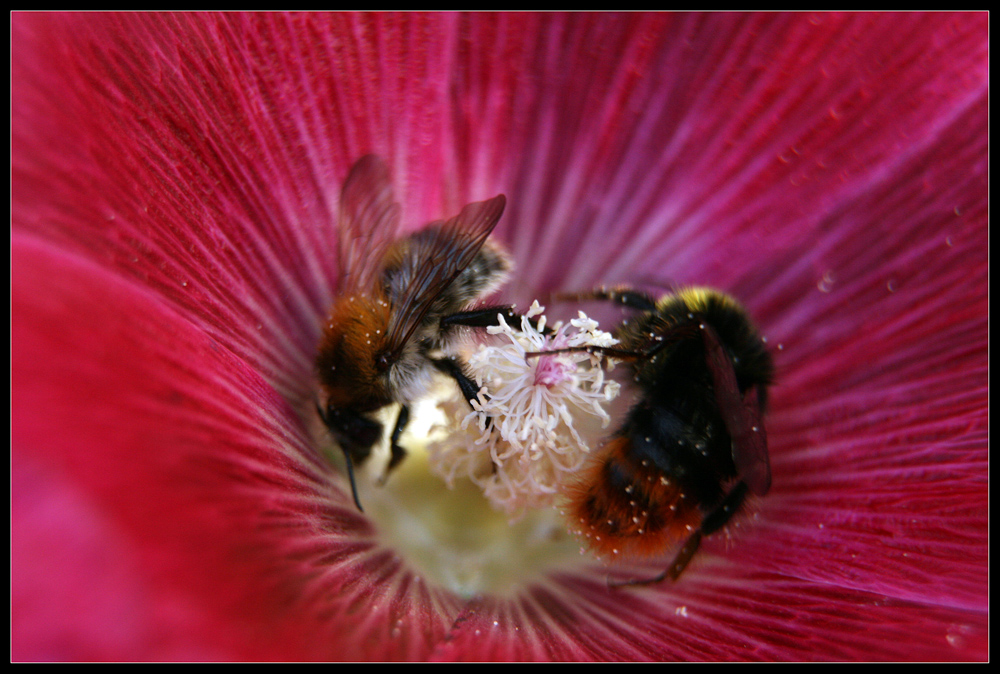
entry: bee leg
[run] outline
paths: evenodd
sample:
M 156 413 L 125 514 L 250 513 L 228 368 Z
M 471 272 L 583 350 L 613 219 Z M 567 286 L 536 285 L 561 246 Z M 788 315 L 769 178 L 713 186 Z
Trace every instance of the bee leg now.
M 716 508 L 705 516 L 699 529 L 689 537 L 665 573 L 673 580 L 677 580 L 697 551 L 702 538 L 717 531 L 727 524 L 735 513 L 740 510 L 746 498 L 748 487 L 745 482 L 739 481 Z
M 696 323 L 679 326 L 672 330 L 669 335 L 664 338 L 655 340 L 648 348 L 637 350 L 621 349 L 613 347 L 591 346 L 593 345 L 571 347 L 535 352 L 526 352 L 525 357 L 537 357 L 562 353 L 584 352 L 624 361 L 647 360 L 651 359 L 668 346 L 693 336 L 697 333 L 698 327 Z
M 409 409 L 406 405 L 402 405 L 391 438 L 391 457 L 386 469 L 386 474 L 390 473 L 407 455 L 407 451 L 398 444 L 398 440 L 409 421 L 410 415 Z
M 472 402 L 478 399 L 480 389 L 471 378 L 466 375 L 459 361 L 454 358 L 444 358 L 440 359 L 431 359 L 435 366 L 441 371 L 454 379 L 458 385 L 463 395 L 469 403 L 472 408 Z M 485 420 L 485 428 L 492 428 L 492 418 L 487 416 Z M 494 462 L 492 469 L 495 474 L 497 466 Z
M 364 512 L 360 502 L 354 472 L 354 459 L 356 454 L 361 462 L 367 457 L 376 441 L 383 431 L 382 425 L 348 409 L 329 409 L 325 412 L 317 402 L 316 409 L 321 419 L 339 444 L 343 453 L 347 472 L 354 502 L 360 512 Z
M 669 566 L 663 572 L 656 576 L 648 579 L 635 579 L 618 583 L 609 583 L 609 587 L 617 587 L 639 585 L 650 585 L 658 583 L 669 577 L 672 581 L 676 581 L 688 565 L 698 550 L 703 537 L 711 534 L 722 528 L 743 505 L 748 491 L 747 485 L 742 481 L 737 483 L 716 508 L 705 516 L 700 527 L 687 539 Z
M 610 301 L 623 306 L 641 311 L 653 311 L 656 307 L 656 301 L 646 293 L 624 286 L 608 288 L 602 286 L 586 292 L 581 293 L 555 294 L 556 299 L 567 301 L 586 301 L 590 300 L 605 301 Z
M 463 396 L 471 405 L 473 400 L 477 400 L 480 388 L 465 372 L 459 360 L 452 357 L 445 357 L 447 358 L 432 359 L 432 362 L 440 371 L 454 379 L 458 385 Z
M 441 371 L 454 379 L 458 385 L 463 396 L 469 403 L 471 408 L 474 409 L 472 402 L 478 400 L 480 393 L 480 388 L 464 371 L 460 361 L 452 357 L 436 359 L 431 360 L 437 368 Z M 492 426 L 492 419 L 487 416 L 485 421 L 487 429 Z M 488 395 L 483 393 L 484 396 Z

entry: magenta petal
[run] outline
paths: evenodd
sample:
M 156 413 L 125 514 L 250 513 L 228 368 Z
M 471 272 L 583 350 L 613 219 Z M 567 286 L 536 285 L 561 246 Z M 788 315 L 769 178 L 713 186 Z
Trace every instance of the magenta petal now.
M 14 641 L 14 658 L 229 658 L 251 646 L 232 619 L 220 617 L 238 601 L 240 615 L 251 622 L 286 601 L 264 576 L 268 535 L 260 527 L 268 519 L 276 525 L 296 511 L 295 492 L 322 489 L 320 464 L 287 422 L 294 418 L 286 403 L 235 357 L 174 312 L 161 305 L 154 294 L 138 289 L 98 268 L 21 236 L 13 237 L 13 368 L 12 439 L 19 473 L 38 476 L 28 484 L 14 483 L 34 501 L 66 481 L 74 485 L 60 518 L 65 522 L 81 519 L 97 540 L 106 539 L 111 550 L 125 546 L 128 556 L 117 571 L 106 570 L 92 553 L 77 559 L 80 574 L 120 574 L 148 606 L 131 639 L 102 651 L 69 641 L 59 650 L 30 650 L 33 644 Z M 61 524 L 52 529 L 33 506 L 28 521 L 18 521 L 12 555 L 16 594 L 22 582 L 40 581 L 38 568 L 29 573 L 33 547 L 45 545 L 72 550 L 73 540 L 57 541 Z M 48 609 L 57 612 L 94 589 L 82 582 Z M 275 644 L 259 643 L 243 653 L 274 656 Z M 121 623 L 122 615 L 107 615 L 107 624 Z M 14 615 L 14 635 L 19 635 L 21 615 Z M 44 471 L 25 467 L 37 462 L 51 467 Z
M 814 239 L 819 251 L 808 267 L 789 264 L 781 284 L 774 284 L 775 307 L 790 302 L 785 289 L 798 286 L 810 298 L 794 311 L 776 312 L 774 329 L 786 346 L 783 355 L 784 385 L 776 390 L 776 411 L 773 423 L 773 452 L 787 492 L 770 501 L 779 539 L 791 534 L 790 524 L 801 527 L 787 543 L 790 554 L 772 568 L 797 565 L 797 576 L 948 607 L 987 611 L 988 529 L 986 478 L 988 474 L 988 298 L 986 137 L 968 130 L 985 128 L 989 112 L 982 98 L 938 132 L 928 147 L 899 162 L 888 176 L 842 208 Z M 792 280 L 796 276 L 813 277 L 813 289 Z M 819 566 L 808 561 L 823 556 L 829 562 Z
M 242 362 L 151 294 L 91 265 L 20 236 L 13 237 L 13 372 L 14 525 L 12 538 L 13 658 L 19 659 L 369 659 L 421 657 L 446 630 L 439 601 L 411 579 L 409 591 L 385 600 L 380 611 L 369 584 L 374 569 L 385 570 L 388 553 L 374 545 L 369 527 L 350 506 L 329 466 L 314 452 L 290 406 Z M 388 639 L 394 616 L 422 626 L 404 639 Z M 375 620 L 358 622 L 347 617 L 362 607 Z
M 627 661 L 684 660 L 728 661 L 735 660 L 836 660 L 869 659 L 875 654 L 884 659 L 907 660 L 968 659 L 978 658 L 988 647 L 988 629 L 982 622 L 969 620 L 963 612 L 899 601 L 775 575 L 749 575 L 736 582 L 724 580 L 737 571 L 713 565 L 703 579 L 687 582 L 677 593 L 610 589 L 602 582 L 571 580 L 553 589 L 536 589 L 515 602 L 482 601 L 473 605 L 458 620 L 449 640 L 436 650 L 433 657 L 438 660 L 523 661 L 558 660 L 620 660 Z
M 116 535 L 113 524 L 106 521 L 70 483 L 34 464 L 27 453 L 16 447 L 12 450 L 11 551 L 11 656 L 13 660 L 135 660 L 160 656 L 171 660 L 169 639 L 155 615 L 155 608 L 146 599 L 148 589 L 127 541 Z M 189 644 L 173 657 L 198 658 L 197 648 Z M 200 655 L 207 658 L 225 658 L 225 653 L 207 651 Z
M 988 18 L 986 14 L 512 14 L 13 15 L 12 34 L 12 654 L 15 659 L 876 659 L 979 660 L 988 655 Z M 408 228 L 503 191 L 510 203 L 496 233 L 510 244 L 520 267 L 512 291 L 521 302 L 548 290 L 617 282 L 713 284 L 741 297 L 780 353 L 768 427 L 775 485 L 752 519 L 710 539 L 678 585 L 608 591 L 603 567 L 558 574 L 510 599 L 483 597 L 467 603 L 416 578 L 349 505 L 339 476 L 320 458 L 297 413 L 309 409 L 313 357 L 321 316 L 337 285 L 335 216 L 340 182 L 353 161 L 369 151 L 387 157 Z

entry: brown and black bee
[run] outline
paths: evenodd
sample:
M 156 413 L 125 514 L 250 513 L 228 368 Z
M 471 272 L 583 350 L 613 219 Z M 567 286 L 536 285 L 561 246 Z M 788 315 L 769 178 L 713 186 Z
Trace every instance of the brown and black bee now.
M 644 556 L 660 555 L 684 541 L 672 562 L 663 573 L 651 579 L 630 581 L 623 584 L 655 584 L 668 576 L 676 581 L 696 553 L 703 537 L 721 529 L 744 505 L 748 493 L 764 496 L 772 485 L 763 417 L 774 369 L 772 359 L 745 309 L 734 298 L 710 288 L 686 288 L 656 300 L 640 291 L 623 288 L 611 290 L 600 289 L 572 298 L 614 301 L 637 312 L 614 331 L 619 344 L 610 348 L 580 347 L 630 364 L 639 395 L 620 429 L 606 441 L 597 459 L 572 489 L 568 512 L 572 524 L 595 550 L 605 555 Z
M 475 400 L 479 388 L 466 376 L 462 362 L 447 352 L 459 326 L 484 327 L 496 324 L 498 312 L 514 319 L 517 315 L 510 306 L 488 306 L 469 309 L 476 301 L 494 292 L 506 279 L 513 264 L 507 252 L 487 239 L 503 213 L 506 201 L 504 194 L 465 206 L 458 215 L 446 221 L 436 221 L 405 237 L 398 237 L 400 209 L 394 198 L 387 168 L 382 160 L 370 154 L 357 161 L 346 179 L 340 200 L 339 253 L 343 276 L 338 295 L 329 312 L 316 360 L 320 386 L 319 414 L 344 453 L 355 505 L 360 509 L 353 466 L 363 462 L 383 437 L 383 426 L 371 413 L 393 404 L 402 405 L 391 438 L 390 470 L 407 454 L 397 442 L 409 418 L 409 404 L 425 395 L 436 371 L 454 378 L 467 400 Z

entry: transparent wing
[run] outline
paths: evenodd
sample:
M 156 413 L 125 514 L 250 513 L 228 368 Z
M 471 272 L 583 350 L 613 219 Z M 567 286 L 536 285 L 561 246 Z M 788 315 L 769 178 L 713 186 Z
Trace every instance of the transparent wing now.
M 756 386 L 748 388 L 744 394 L 740 393 L 733 365 L 712 328 L 706 324 L 702 331 L 706 349 L 707 364 L 712 374 L 717 403 L 732 440 L 732 450 L 734 463 L 739 474 L 751 491 L 758 495 L 764 495 L 770 490 L 771 478 L 766 436 Z
M 345 181 L 340 200 L 340 216 L 338 224 L 339 246 L 338 251 L 343 292 L 350 292 L 374 287 L 385 252 L 397 237 L 400 218 L 400 206 L 394 200 L 387 166 L 382 159 L 374 155 L 365 155 L 354 164 Z
M 434 230 L 435 235 L 412 238 L 412 250 L 407 252 L 417 263 L 395 307 L 388 328 L 388 342 L 391 355 L 397 357 L 435 300 L 460 272 L 470 264 L 498 222 L 505 207 L 506 200 L 503 194 L 491 199 L 466 205 L 457 216 L 443 223 L 433 223 L 427 227 Z

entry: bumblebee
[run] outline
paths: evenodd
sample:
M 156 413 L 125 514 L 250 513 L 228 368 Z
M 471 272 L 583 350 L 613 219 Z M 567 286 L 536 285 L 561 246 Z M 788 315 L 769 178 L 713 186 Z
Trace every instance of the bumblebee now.
M 772 359 L 745 309 L 735 299 L 714 289 L 694 287 L 663 296 L 658 300 L 632 288 L 600 289 L 573 298 L 611 301 L 638 311 L 614 331 L 619 344 L 609 348 L 585 347 L 588 351 L 628 363 L 639 393 L 623 424 L 604 444 L 597 459 L 571 489 L 568 513 L 572 525 L 602 555 L 649 556 L 661 554 L 684 541 L 667 570 L 652 579 L 627 581 L 624 585 L 658 583 L 667 577 L 676 581 L 696 553 L 703 537 L 716 532 L 744 507 L 748 493 L 764 496 L 770 489 L 771 475 L 763 418 L 774 369 Z
M 384 435 L 383 424 L 371 414 L 393 404 L 402 405 L 390 438 L 391 452 L 389 471 L 407 455 L 397 442 L 409 419 L 409 404 L 426 394 L 436 371 L 455 379 L 467 401 L 475 399 L 479 389 L 465 373 L 463 362 L 448 352 L 460 326 L 483 327 L 496 324 L 498 313 L 515 318 L 513 307 L 495 305 L 470 309 L 471 304 L 495 291 L 507 278 L 512 267 L 510 255 L 488 238 L 504 211 L 505 195 L 467 205 L 452 219 L 433 222 L 411 235 L 398 237 L 400 207 L 394 200 L 387 167 L 381 159 L 371 154 L 358 160 L 349 173 L 342 190 L 338 228 L 341 289 L 327 316 L 316 362 L 320 386 L 319 415 L 343 451 L 354 502 L 361 511 L 353 467 L 365 461 Z

